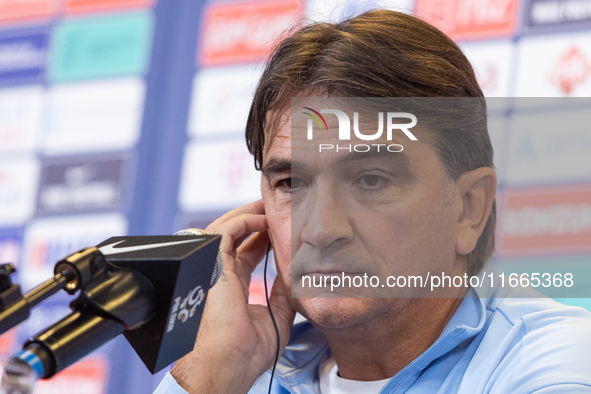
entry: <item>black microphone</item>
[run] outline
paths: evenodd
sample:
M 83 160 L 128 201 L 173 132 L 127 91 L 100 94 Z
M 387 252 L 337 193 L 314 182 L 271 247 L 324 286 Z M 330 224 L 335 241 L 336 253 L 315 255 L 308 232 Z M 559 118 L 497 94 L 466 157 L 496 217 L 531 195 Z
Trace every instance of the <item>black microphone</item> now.
M 13 356 L 5 369 L 10 373 L 11 368 L 21 371 L 24 363 L 41 378 L 48 378 L 63 370 L 122 332 L 151 373 L 156 373 L 193 350 L 208 290 L 213 286 L 221 274 L 223 262 L 219 251 L 220 235 L 213 235 L 197 229 L 179 231 L 176 236 L 141 236 L 111 237 L 96 247 L 106 260 L 106 269 L 82 288 L 80 296 L 70 304 L 73 312 L 56 323 L 29 339 L 23 347 L 23 351 Z

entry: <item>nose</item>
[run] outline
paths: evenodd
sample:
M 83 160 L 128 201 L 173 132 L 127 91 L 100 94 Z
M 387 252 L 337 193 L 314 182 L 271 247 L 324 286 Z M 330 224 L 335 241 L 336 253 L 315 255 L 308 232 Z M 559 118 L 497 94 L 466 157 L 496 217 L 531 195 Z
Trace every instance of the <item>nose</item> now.
M 330 191 L 324 188 L 320 188 L 310 199 L 305 206 L 306 223 L 302 230 L 301 235 L 302 242 L 306 243 L 318 248 L 324 249 L 336 245 L 345 244 L 353 238 L 354 230 L 349 218 L 345 203 L 338 190 L 334 190 Z

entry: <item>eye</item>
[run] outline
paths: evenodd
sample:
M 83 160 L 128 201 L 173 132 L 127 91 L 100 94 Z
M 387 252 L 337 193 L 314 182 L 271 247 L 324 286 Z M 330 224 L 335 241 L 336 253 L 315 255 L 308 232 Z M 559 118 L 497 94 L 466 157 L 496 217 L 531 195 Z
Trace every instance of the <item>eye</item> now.
M 305 182 L 301 179 L 296 177 L 289 177 L 291 178 L 286 178 L 281 180 L 277 182 L 276 187 L 277 188 L 281 189 L 286 192 L 292 192 L 299 189 L 304 186 L 305 186 Z
M 385 177 L 377 175 L 363 175 L 358 178 L 354 183 L 365 189 L 371 190 L 375 190 L 383 188 L 387 185 L 388 181 Z

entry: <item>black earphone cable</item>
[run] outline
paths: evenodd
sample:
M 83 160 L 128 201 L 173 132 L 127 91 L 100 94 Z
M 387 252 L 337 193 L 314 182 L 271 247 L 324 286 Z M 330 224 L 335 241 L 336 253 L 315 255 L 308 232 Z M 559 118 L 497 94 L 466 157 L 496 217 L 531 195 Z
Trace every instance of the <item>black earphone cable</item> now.
M 267 270 L 270 248 L 271 250 L 271 244 L 269 241 L 269 245 L 267 251 L 264 268 L 264 284 L 266 300 L 268 310 L 273 323 L 276 334 L 277 340 L 276 354 L 271 374 L 268 393 L 271 394 L 272 383 L 276 367 L 278 360 L 280 349 L 280 337 L 278 328 L 273 314 L 271 308 L 269 301 L 268 289 L 267 284 Z

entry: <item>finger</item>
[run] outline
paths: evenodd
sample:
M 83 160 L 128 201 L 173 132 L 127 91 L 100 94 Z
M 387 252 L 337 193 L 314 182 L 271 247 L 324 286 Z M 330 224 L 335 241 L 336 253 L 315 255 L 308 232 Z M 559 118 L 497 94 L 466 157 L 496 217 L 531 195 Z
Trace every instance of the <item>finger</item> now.
M 212 232 L 208 229 L 211 227 L 217 227 L 227 221 L 233 218 L 243 214 L 264 214 L 264 207 L 262 199 L 250 203 L 242 206 L 228 212 L 223 215 L 214 221 L 208 226 L 207 226 L 206 230 Z
M 235 271 L 238 276 L 248 285 L 250 285 L 251 276 L 256 267 L 266 255 L 270 242 L 268 234 L 266 231 L 260 232 L 254 234 L 238 247 L 237 252 Z
M 216 227 L 212 226 L 208 227 L 213 233 L 222 235 L 222 239 L 220 243 L 220 250 L 223 252 L 235 257 L 236 250 L 234 246 L 235 245 L 235 241 L 242 237 L 249 235 L 255 232 L 265 231 L 268 227 L 265 215 L 259 214 L 244 214 L 233 218 Z
M 244 241 L 251 236 L 251 234 L 247 234 L 240 237 L 234 241 L 233 248 L 237 250 Z

